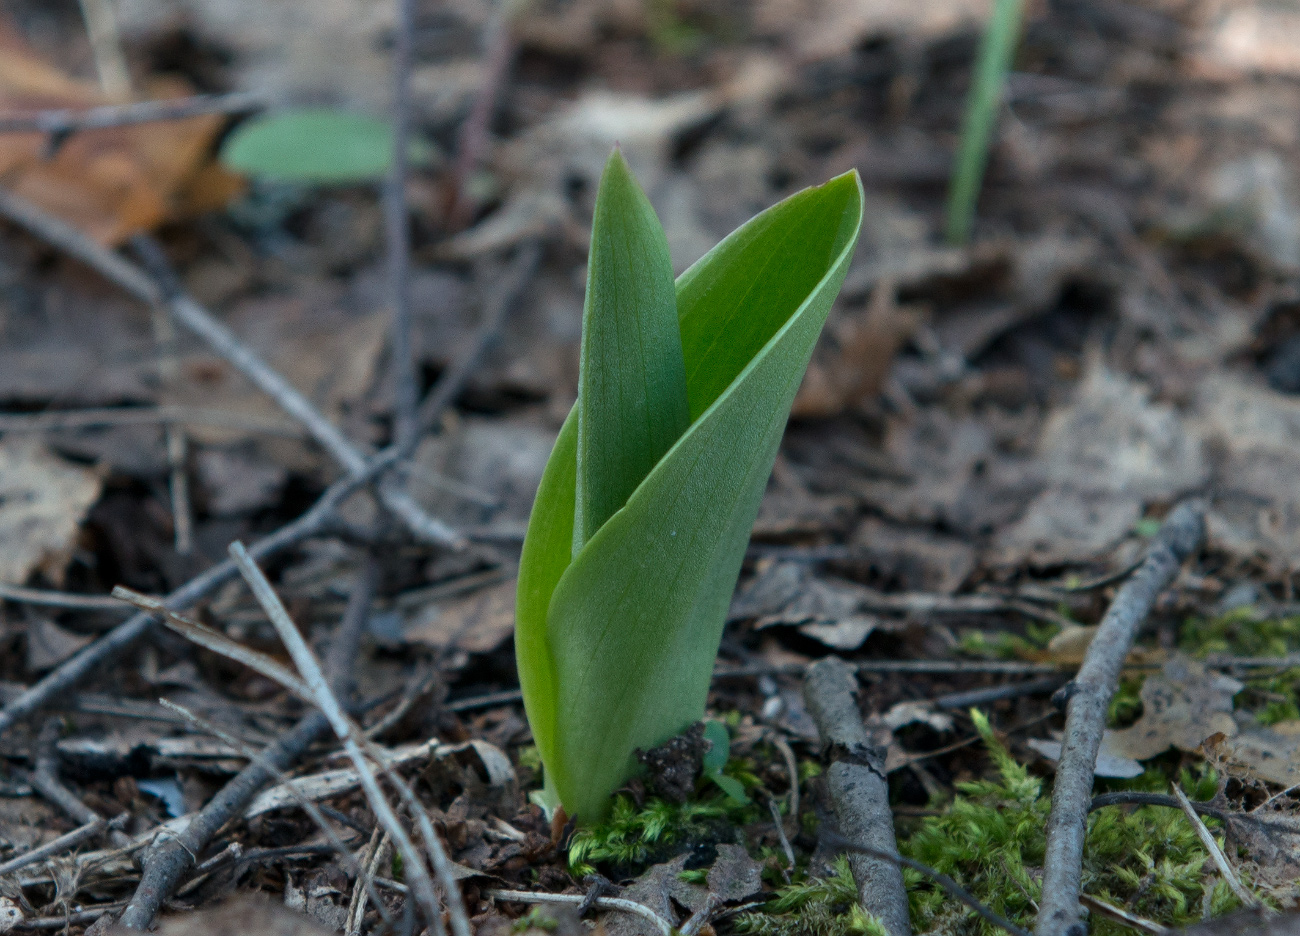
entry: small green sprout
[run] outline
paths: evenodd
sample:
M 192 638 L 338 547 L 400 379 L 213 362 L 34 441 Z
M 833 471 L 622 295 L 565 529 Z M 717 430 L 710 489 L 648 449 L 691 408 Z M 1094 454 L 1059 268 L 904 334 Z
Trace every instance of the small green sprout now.
M 526 711 L 545 770 L 544 801 L 590 824 L 607 814 L 610 794 L 634 773 L 636 748 L 652 749 L 701 719 L 730 596 L 795 394 L 853 252 L 862 218 L 862 190 L 855 172 L 796 194 L 748 221 L 674 281 L 666 236 L 620 153 L 613 153 L 601 179 L 593 221 L 576 403 L 560 433 L 539 485 L 521 557 L 516 616 L 516 655 Z
M 946 213 L 946 239 L 951 245 L 964 245 L 969 239 L 997 116 L 1002 104 L 1006 76 L 1011 66 L 1020 30 L 1024 0 L 995 0 L 993 15 L 983 36 L 966 105 L 962 135 L 950 185 Z

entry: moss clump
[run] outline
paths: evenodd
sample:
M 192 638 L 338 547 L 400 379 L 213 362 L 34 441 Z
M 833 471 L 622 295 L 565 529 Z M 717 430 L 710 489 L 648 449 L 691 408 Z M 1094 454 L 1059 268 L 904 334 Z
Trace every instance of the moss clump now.
M 1187 620 L 1180 631 L 1180 649 L 1193 655 L 1226 654 L 1245 656 L 1282 656 L 1300 651 L 1300 617 L 1259 620 L 1251 608 L 1242 608 L 1216 618 Z M 1240 706 L 1249 709 L 1261 725 L 1300 718 L 1300 667 L 1277 672 L 1267 673 L 1246 680 Z
M 740 914 L 736 920 L 736 931 L 747 936 L 886 936 L 884 928 L 876 918 L 862 910 L 857 903 L 857 890 L 847 859 L 842 856 L 835 860 L 831 875 L 825 878 L 814 878 L 781 888 L 761 912 Z
M 1039 777 L 1035 777 L 1000 744 L 982 713 L 972 715 L 997 770 L 993 778 L 957 784 L 958 794 L 943 815 L 924 818 L 899 842 L 902 853 L 953 877 L 986 905 L 1023 926 L 1032 928 L 1040 884 L 1050 800 Z M 1098 810 L 1089 817 L 1083 868 L 1084 892 L 1171 927 L 1198 921 L 1206 906 L 1215 915 L 1233 910 L 1237 901 L 1217 877 L 1207 872 L 1207 856 L 1190 825 L 1179 810 L 1151 806 L 1134 809 L 1115 807 Z M 846 860 L 838 860 L 830 877 L 805 881 L 782 889 L 763 911 L 738 918 L 737 931 L 755 936 L 853 936 L 870 932 L 874 922 L 856 906 L 854 885 Z M 917 872 L 904 870 L 915 932 L 992 936 L 998 932 Z M 1194 799 L 1210 798 L 1215 789 L 1215 775 L 1206 771 L 1197 776 L 1183 770 L 1180 783 Z M 1156 768 L 1115 788 L 1168 791 L 1169 776 Z M 1118 936 L 1127 930 L 1095 915 L 1089 927 L 1093 935 Z
M 609 819 L 599 825 L 578 831 L 571 841 L 568 854 L 571 875 L 579 879 L 601 867 L 619 875 L 634 875 L 647 865 L 663 861 L 696 845 L 713 845 L 735 841 L 735 828 L 757 818 L 757 808 L 751 804 L 742 805 L 722 794 L 678 804 L 650 797 L 639 808 L 628 795 L 616 795 Z
M 1053 637 L 1060 633 L 1060 628 L 1053 623 L 1039 624 L 1031 621 L 1026 624 L 1024 636 L 1001 630 L 990 635 L 981 631 L 966 631 L 962 633 L 958 646 L 959 650 L 967 655 L 979 658 L 1013 660 L 1033 658 L 1044 650 Z
M 1050 798 L 1042 792 L 1042 781 L 1014 760 L 994 736 L 985 718 L 974 712 L 977 727 L 994 759 L 998 778 L 958 784 L 960 794 L 944 816 L 926 818 L 901 847 L 906 854 L 955 878 L 994 910 L 1030 928 L 1039 892 Z M 1110 808 L 1099 810 L 1089 817 L 1083 868 L 1083 892 L 1166 925 L 1183 926 L 1200 919 L 1206 879 L 1202 869 L 1208 858 L 1186 818 L 1177 810 L 1153 806 L 1134 809 Z M 991 936 L 996 930 L 953 903 L 915 872 L 905 871 L 916 928 L 922 932 L 940 927 Z M 1237 905 L 1226 888 L 1216 887 L 1210 895 L 1210 910 L 1217 915 Z M 1184 773 L 1183 782 L 1193 796 L 1206 796 L 1213 792 L 1213 776 L 1197 780 Z M 1122 927 L 1094 916 L 1091 933 L 1119 935 Z M 1168 786 L 1165 776 L 1151 770 L 1132 786 Z

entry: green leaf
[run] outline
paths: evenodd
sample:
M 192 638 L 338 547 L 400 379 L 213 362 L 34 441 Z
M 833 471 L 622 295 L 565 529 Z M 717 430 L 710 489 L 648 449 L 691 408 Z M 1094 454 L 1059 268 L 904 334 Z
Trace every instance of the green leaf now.
M 739 780 L 725 774 L 719 769 L 706 772 L 706 776 L 720 788 L 729 797 L 738 803 L 745 804 L 749 802 L 744 786 Z
M 589 823 L 602 818 L 611 792 L 635 771 L 633 749 L 659 745 L 701 718 L 725 616 L 749 536 L 796 391 L 852 255 L 862 215 L 861 185 L 853 172 L 786 199 L 737 230 L 678 279 L 676 293 L 691 423 L 625 500 L 575 553 L 565 537 L 567 508 L 577 514 L 578 450 L 574 414 L 566 422 L 541 482 L 521 559 L 516 647 L 525 704 L 546 772 L 567 812 Z
M 705 724 L 704 739 L 710 743 L 710 747 L 703 757 L 702 767 L 705 773 L 721 770 L 726 764 L 730 754 L 730 735 L 725 725 L 715 720 L 706 720 Z
M 673 272 L 666 236 L 651 206 L 617 149 L 609 158 L 600 183 L 593 222 L 583 322 L 578 397 L 577 492 L 573 550 L 575 554 L 618 509 L 690 423 Z
M 284 111 L 255 118 L 240 125 L 226 140 L 221 148 L 220 159 L 225 166 L 239 173 L 284 181 L 319 183 L 345 183 L 381 179 L 388 170 L 392 155 L 392 129 L 386 121 L 332 109 L 303 109 Z M 428 162 L 431 151 L 427 144 L 414 144 L 411 153 L 413 161 Z

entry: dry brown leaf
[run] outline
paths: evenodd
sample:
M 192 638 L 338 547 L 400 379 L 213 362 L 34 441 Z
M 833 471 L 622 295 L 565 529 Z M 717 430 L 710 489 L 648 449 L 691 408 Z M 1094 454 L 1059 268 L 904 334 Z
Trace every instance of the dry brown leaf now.
M 852 314 L 837 309 L 826 324 L 826 340 L 819 342 L 792 408 L 792 416 L 799 418 L 826 418 L 857 407 L 879 393 L 889 373 L 895 354 L 922 321 L 922 315 L 918 310 L 897 306 L 894 301 L 894 286 L 890 281 L 878 283 L 865 310 Z
M 169 220 L 222 204 L 243 185 L 212 162 L 212 148 L 225 119 L 219 114 L 186 119 L 75 133 L 48 159 L 48 135 L 41 133 L 14 133 L 0 137 L 0 176 L 7 188 L 79 228 L 100 243 L 114 245 Z M 95 86 L 73 79 L 35 53 L 10 32 L 0 30 L 0 109 L 10 114 L 24 114 L 52 108 L 82 109 L 112 103 Z M 157 80 L 149 90 L 154 98 L 183 97 L 190 90 L 177 80 Z
M 449 603 L 429 606 L 418 613 L 414 622 L 405 630 L 404 639 L 409 643 L 421 644 L 440 649 L 453 647 L 470 653 L 489 653 L 501 647 L 513 634 L 516 584 L 511 580 Z
M 1082 663 L 1088 649 L 1098 630 L 1098 625 L 1072 625 L 1064 628 L 1050 640 L 1043 652 L 1031 653 L 1025 656 L 1036 661 L 1076 666 Z M 1126 658 L 1126 666 L 1148 666 L 1166 661 L 1169 655 L 1165 650 L 1136 647 L 1131 650 Z
M 23 584 L 33 572 L 40 570 L 52 583 L 61 584 L 65 566 L 74 548 L 78 528 L 88 509 L 99 497 L 103 481 L 97 471 L 67 463 L 38 443 L 16 439 L 0 440 L 0 583 Z
M 1200 662 L 1176 655 L 1167 662 L 1159 673 L 1148 676 L 1142 687 L 1143 714 L 1134 725 L 1126 729 L 1110 732 L 1103 738 L 1102 749 L 1110 755 L 1141 760 L 1156 756 L 1171 747 L 1190 752 L 1196 751 L 1206 739 L 1217 732 L 1229 737 L 1237 733 L 1237 725 L 1232 715 L 1234 695 L 1242 690 L 1243 684 L 1225 675 L 1209 672 Z
M 1275 723 L 1268 727 L 1254 729 L 1206 741 L 1206 755 L 1221 758 L 1230 770 L 1244 771 L 1247 777 L 1287 786 L 1300 783 L 1300 719 Z

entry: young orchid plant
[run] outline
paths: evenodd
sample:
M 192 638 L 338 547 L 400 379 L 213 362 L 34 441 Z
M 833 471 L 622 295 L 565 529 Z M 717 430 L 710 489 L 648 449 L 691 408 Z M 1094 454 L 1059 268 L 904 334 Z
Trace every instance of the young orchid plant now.
M 519 566 L 515 650 L 526 712 L 545 771 L 544 803 L 590 824 L 604 817 L 613 792 L 636 772 L 635 751 L 665 742 L 702 718 L 723 626 L 750 534 L 791 407 L 823 324 L 847 272 L 862 220 L 863 190 L 855 172 L 798 193 L 747 221 L 674 281 L 666 237 L 656 215 L 619 151 L 607 162 L 596 199 L 582 330 L 578 398 L 560 431 L 536 495 Z

